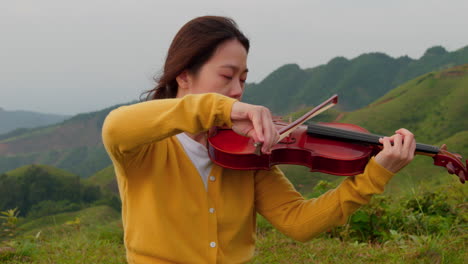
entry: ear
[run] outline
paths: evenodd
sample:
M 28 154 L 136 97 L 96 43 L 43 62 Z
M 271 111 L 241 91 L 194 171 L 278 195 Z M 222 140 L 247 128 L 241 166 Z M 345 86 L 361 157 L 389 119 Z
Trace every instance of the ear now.
M 179 89 L 181 89 L 185 90 L 189 88 L 189 82 L 190 84 L 189 75 L 187 71 L 188 70 L 184 70 L 183 72 L 179 74 L 176 78 L 176 80 L 178 84 Z

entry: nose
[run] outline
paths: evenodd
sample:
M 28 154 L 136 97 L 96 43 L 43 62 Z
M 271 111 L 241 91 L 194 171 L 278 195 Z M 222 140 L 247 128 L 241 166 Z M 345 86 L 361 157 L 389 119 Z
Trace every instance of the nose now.
M 242 96 L 243 92 L 244 84 L 242 81 L 238 80 L 239 81 L 234 82 L 232 87 L 231 88 L 229 97 L 234 98 L 240 100 L 240 99 Z

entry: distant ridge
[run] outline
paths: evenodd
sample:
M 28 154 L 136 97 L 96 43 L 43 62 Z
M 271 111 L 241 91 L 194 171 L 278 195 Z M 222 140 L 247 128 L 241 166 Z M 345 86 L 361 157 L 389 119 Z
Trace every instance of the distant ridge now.
M 407 56 L 393 58 L 383 53 L 376 52 L 363 54 L 353 59 L 347 59 L 343 57 L 337 57 L 331 60 L 326 64 L 308 69 L 302 69 L 296 64 L 288 64 L 280 67 L 259 83 L 251 83 L 247 85 L 243 99 L 245 102 L 263 105 L 268 107 L 276 114 L 284 114 L 301 108 L 318 104 L 337 92 L 340 98 L 338 109 L 350 111 L 364 107 L 376 99 L 384 95 L 392 89 L 412 79 L 429 72 L 436 71 L 468 63 L 468 46 L 455 51 L 451 52 L 440 46 L 436 46 L 426 50 L 423 56 L 418 59 L 413 59 Z
M 45 126 L 52 124 L 59 123 L 71 116 L 66 115 L 50 114 L 19 110 L 13 111 L 8 111 L 0 107 L 0 134 L 8 133 L 16 129 L 23 128 L 31 128 Z

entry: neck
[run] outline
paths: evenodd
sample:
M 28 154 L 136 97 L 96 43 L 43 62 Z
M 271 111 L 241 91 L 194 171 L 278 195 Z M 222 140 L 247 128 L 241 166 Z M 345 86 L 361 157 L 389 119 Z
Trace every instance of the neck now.
M 337 139 L 343 141 L 349 141 L 357 143 L 369 144 L 382 146 L 378 139 L 384 136 L 373 134 L 367 133 L 337 128 L 313 123 L 308 125 L 308 134 L 325 137 Z M 416 143 L 416 153 L 419 154 L 432 156 L 438 153 L 440 149 L 437 147 L 420 143 Z

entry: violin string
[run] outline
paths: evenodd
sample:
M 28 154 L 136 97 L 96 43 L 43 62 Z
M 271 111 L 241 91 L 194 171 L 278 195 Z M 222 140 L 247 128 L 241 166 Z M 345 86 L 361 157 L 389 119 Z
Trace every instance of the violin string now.
M 310 130 L 312 133 L 321 134 L 327 136 L 334 136 L 347 139 L 354 140 L 365 141 L 369 143 L 379 143 L 378 140 L 380 136 L 377 135 L 367 134 L 355 131 L 350 131 L 345 129 L 341 129 L 337 128 L 318 125 L 315 124 L 311 126 L 314 128 Z
M 378 142 L 378 138 L 383 137 L 379 135 L 368 134 L 360 132 L 355 131 L 351 131 L 343 129 L 318 125 L 312 125 L 318 131 L 317 134 L 321 134 L 325 136 L 333 136 L 341 138 L 360 141 L 368 143 L 378 144 L 382 145 Z M 435 154 L 439 152 L 439 148 L 434 146 L 429 145 L 420 143 L 416 143 L 416 150 L 429 153 L 435 153 Z M 316 133 L 315 129 L 312 133 Z
M 309 125 L 310 131 L 311 133 L 320 135 L 325 136 L 329 136 L 356 141 L 374 144 L 383 145 L 379 142 L 379 138 L 384 136 L 374 134 L 370 134 L 356 131 L 352 131 L 344 129 L 327 126 L 320 125 L 316 124 L 311 124 L 313 125 Z M 439 148 L 434 146 L 420 143 L 416 143 L 416 150 L 418 151 L 430 153 L 439 153 Z

